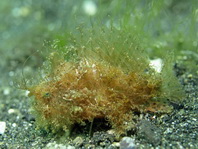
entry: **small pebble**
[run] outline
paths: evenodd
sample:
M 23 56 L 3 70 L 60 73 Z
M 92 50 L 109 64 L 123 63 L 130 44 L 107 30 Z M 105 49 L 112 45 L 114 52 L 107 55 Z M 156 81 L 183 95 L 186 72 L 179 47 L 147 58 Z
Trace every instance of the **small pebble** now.
M 8 112 L 8 114 L 16 114 L 20 113 L 19 110 L 15 109 L 9 109 Z
M 4 134 L 4 133 L 6 129 L 6 122 L 1 121 L 0 124 L 0 134 Z
M 12 126 L 15 127 L 18 125 L 15 123 L 13 123 Z
M 8 111 L 8 115 L 9 114 L 15 113 L 15 109 L 9 109 Z
M 164 132 L 167 133 L 165 134 L 172 133 L 173 129 L 172 131 L 172 128 L 166 128 L 168 129 Z
M 76 137 L 73 141 L 74 144 L 78 146 L 80 146 L 83 142 L 83 141 L 82 137 Z
M 113 135 L 115 134 L 115 131 L 112 129 L 111 129 L 107 131 L 108 134 Z
M 134 139 L 133 139 L 129 137 L 123 137 L 121 141 L 120 142 L 120 149 L 135 149 L 135 146 Z
M 120 147 L 120 143 L 118 142 L 113 142 L 113 146 L 118 147 Z
M 76 148 L 71 148 L 71 146 L 66 146 L 63 144 L 58 144 L 55 142 L 51 142 L 47 144 L 45 148 L 46 149 L 74 149 Z
M 70 145 L 66 148 L 69 149 L 75 149 L 75 147 Z

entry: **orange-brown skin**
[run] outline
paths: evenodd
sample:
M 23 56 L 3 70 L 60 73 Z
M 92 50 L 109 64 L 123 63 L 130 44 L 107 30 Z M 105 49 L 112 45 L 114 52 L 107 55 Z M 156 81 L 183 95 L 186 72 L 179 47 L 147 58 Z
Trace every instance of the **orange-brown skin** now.
M 160 91 L 161 79 L 157 79 L 146 73 L 142 74 L 131 72 L 126 73 L 121 68 L 109 65 L 102 62 L 97 62 L 90 59 L 81 59 L 78 63 L 66 62 L 61 62 L 54 70 L 53 75 L 56 74 L 55 76 L 45 76 L 48 80 L 28 89 L 30 90 L 30 95 L 34 95 L 36 100 L 34 108 L 39 115 L 40 125 L 50 126 L 55 129 L 60 129 L 69 130 L 74 123 L 84 124 L 85 120 L 92 121 L 96 118 L 105 118 L 115 130 L 117 135 L 124 134 L 134 126 L 133 117 L 133 112 L 138 111 L 142 112 L 149 111 L 154 112 L 163 107 L 163 104 L 152 101 L 152 97 L 159 97 Z

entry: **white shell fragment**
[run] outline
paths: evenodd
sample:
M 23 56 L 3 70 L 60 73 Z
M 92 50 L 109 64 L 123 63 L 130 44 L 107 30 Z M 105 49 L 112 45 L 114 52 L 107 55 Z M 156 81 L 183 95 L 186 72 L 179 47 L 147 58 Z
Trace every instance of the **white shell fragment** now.
M 163 65 L 163 63 L 162 59 L 159 58 L 157 59 L 150 60 L 150 65 L 149 63 L 150 67 L 152 67 L 156 72 L 160 73 L 162 69 Z
M 0 134 L 4 134 L 5 130 L 6 130 L 6 122 L 0 121 Z

